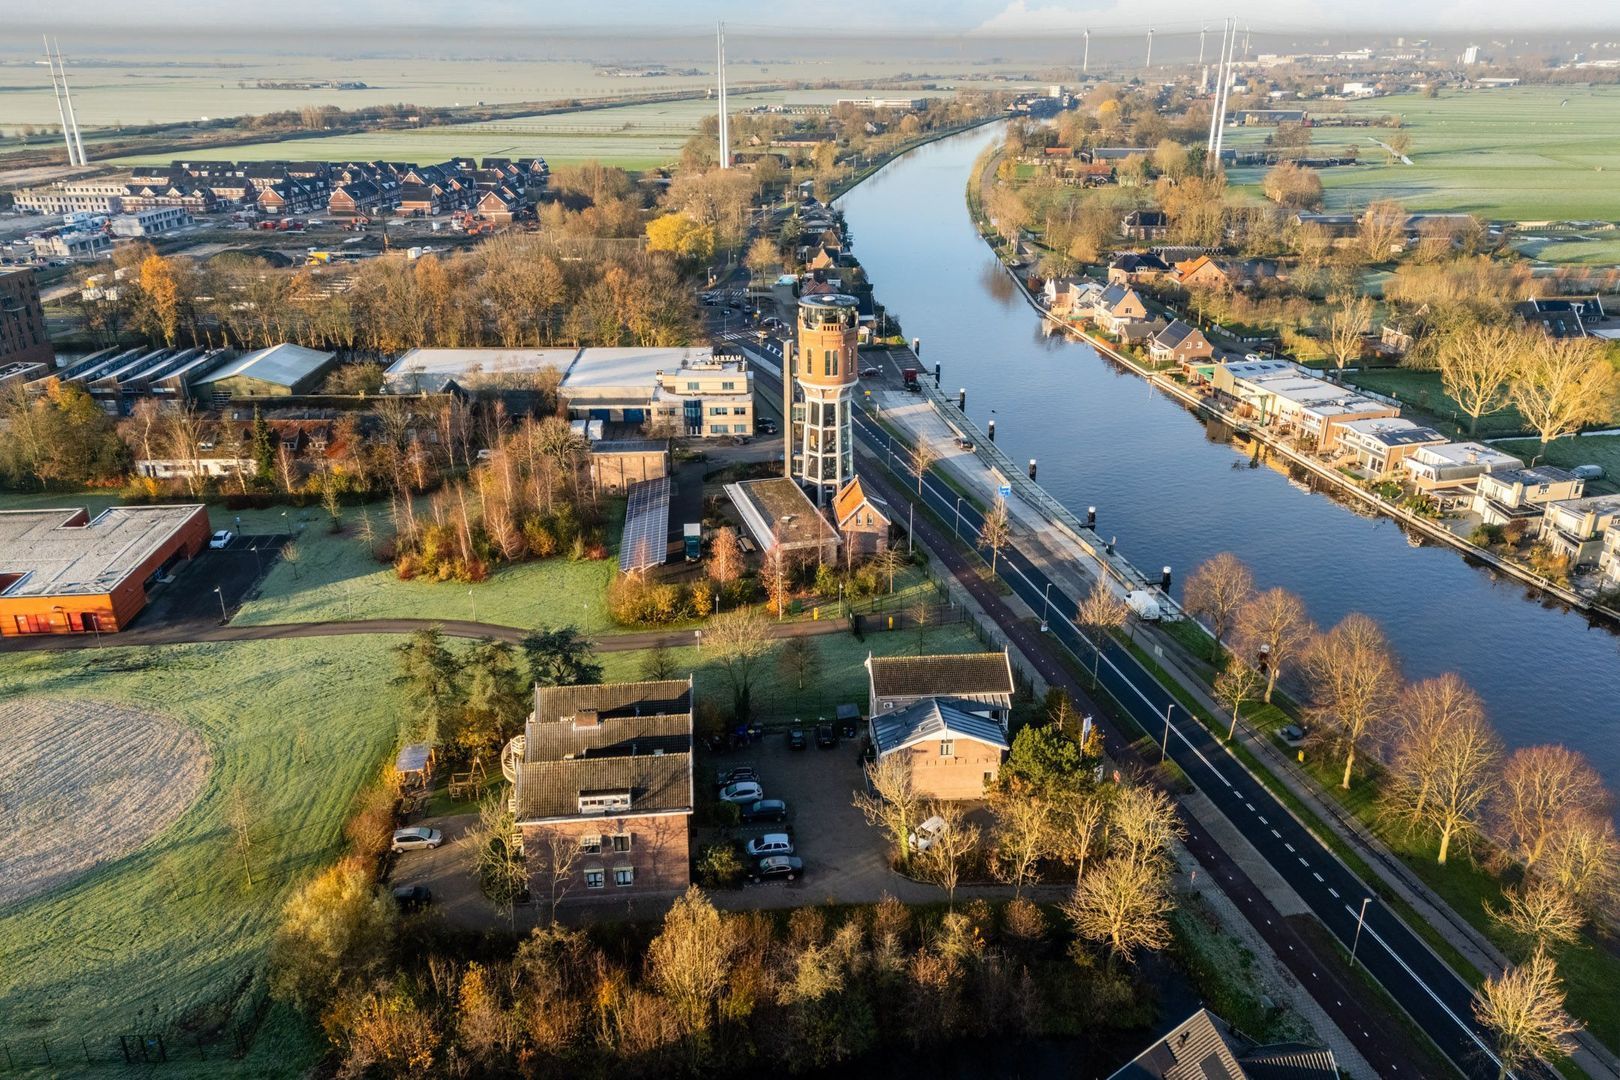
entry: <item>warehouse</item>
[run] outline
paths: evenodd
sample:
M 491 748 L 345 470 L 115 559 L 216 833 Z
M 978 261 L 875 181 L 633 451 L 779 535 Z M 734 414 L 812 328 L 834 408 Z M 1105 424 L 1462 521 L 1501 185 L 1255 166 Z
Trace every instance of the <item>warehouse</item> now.
M 211 396 L 217 405 L 235 399 L 304 395 L 315 392 L 336 363 L 336 354 L 284 343 L 243 355 L 194 382 L 196 396 L 206 399 Z

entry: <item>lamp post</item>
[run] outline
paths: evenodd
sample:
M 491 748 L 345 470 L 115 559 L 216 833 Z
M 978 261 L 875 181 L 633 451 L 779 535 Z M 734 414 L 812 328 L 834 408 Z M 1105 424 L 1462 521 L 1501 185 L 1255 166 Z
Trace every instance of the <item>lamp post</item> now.
M 1043 634 L 1049 631 L 1050 591 L 1053 583 L 1049 581 L 1044 591 L 1043 598 L 1043 611 L 1040 629 Z
M 214 586 L 213 591 L 219 599 L 221 610 L 221 621 L 222 625 L 228 621 L 228 615 L 221 588 L 220 586 Z
M 960 539 L 960 527 L 962 519 L 961 508 L 963 497 L 959 496 L 956 502 L 956 518 L 953 526 L 953 530 L 957 538 Z
M 1170 716 L 1175 704 L 1172 702 L 1167 704 L 1165 712 L 1165 729 L 1161 749 L 1161 763 L 1166 759 L 1167 755 L 1168 740 L 1170 732 L 1171 724 Z
M 476 600 L 473 588 L 469 587 L 468 592 L 471 611 L 471 621 L 477 623 L 476 606 Z
M 1358 917 L 1357 928 L 1353 940 L 1350 956 L 1350 966 L 1354 968 L 1357 947 L 1359 943 L 1359 939 L 1364 922 L 1366 909 L 1372 900 L 1371 896 L 1363 899 Z

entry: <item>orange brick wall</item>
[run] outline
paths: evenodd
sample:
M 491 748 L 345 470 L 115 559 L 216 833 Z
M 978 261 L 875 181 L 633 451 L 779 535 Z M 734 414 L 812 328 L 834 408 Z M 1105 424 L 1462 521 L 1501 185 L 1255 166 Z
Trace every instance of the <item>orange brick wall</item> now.
M 575 858 L 562 895 L 564 903 L 573 904 L 653 894 L 680 892 L 690 883 L 690 845 L 688 816 L 682 813 L 653 817 L 606 817 L 596 820 L 521 825 L 526 861 L 531 873 L 531 891 L 537 902 L 548 903 L 552 895 L 553 843 L 561 851 L 572 851 L 583 837 L 594 834 L 603 837 L 601 854 L 581 854 Z M 599 890 L 585 887 L 585 870 L 602 869 L 605 884 Z M 614 869 L 628 866 L 635 872 L 632 886 L 615 885 Z M 613 852 L 610 838 L 616 834 L 630 836 L 629 852 Z
M 999 768 L 1002 758 L 1001 750 L 982 743 L 959 738 L 954 741 L 954 756 L 947 757 L 940 754 L 938 741 L 928 741 L 897 752 L 907 754 L 910 760 L 914 789 L 926 798 L 951 800 L 981 798 L 985 793 L 985 774 L 994 774 Z

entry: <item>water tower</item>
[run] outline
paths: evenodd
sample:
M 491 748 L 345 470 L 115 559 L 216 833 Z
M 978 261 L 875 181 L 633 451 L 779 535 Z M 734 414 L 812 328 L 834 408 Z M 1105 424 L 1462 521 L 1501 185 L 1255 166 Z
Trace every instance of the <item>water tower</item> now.
M 858 324 L 858 301 L 850 295 L 825 294 L 802 297 L 799 303 L 798 337 L 792 373 L 795 400 L 791 404 L 791 423 L 785 433 L 792 474 L 819 506 L 826 506 L 837 491 L 854 476 L 851 416 L 852 392 L 858 378 L 857 328 Z

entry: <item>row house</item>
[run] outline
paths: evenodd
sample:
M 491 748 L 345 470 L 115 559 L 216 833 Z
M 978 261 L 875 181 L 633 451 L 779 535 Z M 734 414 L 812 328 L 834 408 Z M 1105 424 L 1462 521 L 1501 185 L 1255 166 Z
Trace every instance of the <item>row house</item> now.
M 384 206 L 382 193 L 375 182 L 363 178 L 334 187 L 328 198 L 327 208 L 329 213 L 335 216 L 368 216 L 392 207 L 392 201 Z
M 325 185 L 306 180 L 288 178 L 273 184 L 259 189 L 255 205 L 261 214 L 269 216 L 314 214 L 329 206 L 329 192 Z
M 1604 589 L 1620 589 L 1620 528 L 1611 528 L 1604 533 L 1603 546 L 1599 556 L 1599 567 Z
M 1582 567 L 1596 563 L 1606 543 L 1606 535 L 1614 530 L 1620 518 L 1620 495 L 1609 494 L 1547 504 L 1541 525 L 1540 538 L 1552 551 L 1567 558 L 1572 567 Z
M 1570 472 L 1553 466 L 1502 469 L 1481 475 L 1477 482 L 1473 508 L 1486 525 L 1504 525 L 1515 520 L 1540 519 L 1549 503 L 1579 498 L 1584 494 L 1584 480 Z
M 135 213 L 143 210 L 167 207 L 177 207 L 193 214 L 207 214 L 215 212 L 221 208 L 220 200 L 207 188 L 189 183 L 172 182 L 165 184 L 128 184 L 121 200 L 124 213 Z

